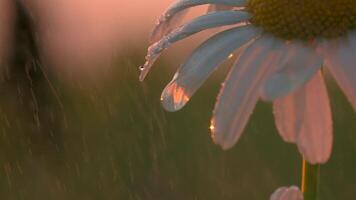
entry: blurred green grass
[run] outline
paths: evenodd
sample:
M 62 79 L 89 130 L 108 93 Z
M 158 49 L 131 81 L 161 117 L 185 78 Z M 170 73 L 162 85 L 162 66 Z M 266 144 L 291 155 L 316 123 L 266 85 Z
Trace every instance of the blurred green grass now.
M 1 97 L 0 123 L 1 127 L 0 140 L 0 198 L 9 200 L 26 199 L 32 200 L 83 199 L 158 200 L 163 199 L 216 200 L 244 199 L 255 200 L 268 199 L 269 195 L 279 186 L 300 184 L 301 159 L 294 145 L 283 143 L 275 129 L 270 103 L 259 103 L 240 141 L 232 150 L 223 151 L 211 141 L 208 128 L 212 111 L 218 90 L 228 68 L 224 66 L 210 78 L 183 110 L 175 113 L 168 113 L 163 110 L 159 101 L 160 93 L 174 73 L 174 68 L 167 67 L 168 62 L 163 59 L 157 63 L 146 81 L 141 84 L 138 80 L 138 66 L 142 64 L 144 55 L 133 50 L 117 57 L 109 78 L 95 84 L 65 84 L 54 80 L 63 107 L 59 106 L 54 97 L 48 103 L 48 112 L 58 115 L 55 140 L 41 140 L 34 143 L 30 138 L 36 131 L 26 117 L 6 95 Z M 354 169 L 356 165 L 356 117 L 351 107 L 333 82 L 329 82 L 329 86 L 334 115 L 335 139 L 333 155 L 328 164 L 322 167 L 320 191 L 322 200 L 349 199 L 356 199 L 356 173 Z

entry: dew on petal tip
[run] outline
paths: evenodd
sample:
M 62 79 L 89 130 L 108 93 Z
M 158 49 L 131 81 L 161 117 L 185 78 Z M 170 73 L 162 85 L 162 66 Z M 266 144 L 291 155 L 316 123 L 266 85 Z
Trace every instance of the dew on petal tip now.
M 232 147 L 234 143 L 230 143 L 232 142 L 228 140 L 225 140 L 223 135 L 221 135 L 221 130 L 218 130 L 216 123 L 216 119 L 213 117 L 211 120 L 210 126 L 211 136 L 212 139 L 214 143 L 220 146 L 223 150 L 227 150 L 231 148 L 233 148 Z
M 216 143 L 216 128 L 215 121 L 213 118 L 210 123 L 210 127 L 209 127 L 211 132 L 211 136 L 214 142 Z
M 166 19 L 172 16 L 171 15 L 170 13 L 165 13 L 164 16 L 164 20 L 168 20 Z
M 141 81 L 143 81 L 144 80 L 152 65 L 154 61 L 154 60 L 150 61 L 146 61 L 144 65 L 139 67 L 140 72 L 139 79 Z
M 173 111 L 177 111 L 183 108 L 188 101 L 190 100 L 190 96 L 187 93 L 184 88 L 178 85 L 177 82 L 173 81 L 165 88 L 161 96 L 161 100 L 164 108 L 168 111 L 175 112 Z
M 139 68 L 141 72 L 140 77 L 139 76 L 140 81 L 143 81 L 150 70 L 152 66 L 158 58 L 163 50 L 164 50 L 166 46 L 164 45 L 169 45 L 169 44 L 167 40 L 163 40 L 165 41 L 155 43 L 148 48 L 148 51 L 146 57 L 145 56 L 146 61 L 144 65 Z
M 210 127 L 209 127 L 211 132 L 214 132 L 215 126 L 214 125 L 210 125 Z

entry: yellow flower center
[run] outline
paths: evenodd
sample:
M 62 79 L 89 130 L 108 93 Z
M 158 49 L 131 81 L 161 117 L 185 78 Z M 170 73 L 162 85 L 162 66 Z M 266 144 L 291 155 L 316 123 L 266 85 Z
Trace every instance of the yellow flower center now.
M 316 38 L 336 38 L 344 35 L 349 31 L 356 28 L 356 0 L 248 0 L 247 9 L 252 15 L 251 23 L 264 29 L 264 31 L 271 33 L 280 38 L 289 40 L 293 39 L 312 40 Z

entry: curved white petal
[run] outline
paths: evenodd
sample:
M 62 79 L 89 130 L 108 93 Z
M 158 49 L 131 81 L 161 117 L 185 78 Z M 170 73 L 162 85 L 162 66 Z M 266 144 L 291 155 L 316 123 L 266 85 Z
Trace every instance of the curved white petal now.
M 207 29 L 226 25 L 230 25 L 239 23 L 250 18 L 250 16 L 247 12 L 239 11 L 222 11 L 220 12 L 210 13 L 197 18 L 177 29 L 172 32 L 163 38 L 158 42 L 152 45 L 148 48 L 148 52 L 146 58 L 146 62 L 141 69 L 140 80 L 142 81 L 145 77 L 151 68 L 154 63 L 160 55 L 162 51 L 168 48 L 174 43 L 190 36 L 196 33 Z
M 333 134 L 332 121 L 332 117 L 329 99 L 327 92 L 326 86 L 324 82 L 323 78 L 320 72 L 315 75 L 315 77 L 305 86 L 304 91 L 305 99 L 304 122 L 301 128 L 301 130 L 298 136 L 297 143 L 299 149 L 307 161 L 312 164 L 320 163 L 324 163 L 328 161 L 332 152 Z
M 186 16 L 190 9 L 184 9 L 177 13 L 172 18 L 168 19 L 169 17 L 166 18 L 166 14 L 161 15 L 151 32 L 150 36 L 149 37 L 149 43 L 152 44 L 156 43 L 158 41 L 162 38 L 167 34 L 176 28 L 183 20 L 185 16 Z
M 313 50 L 301 44 L 296 43 L 292 43 L 287 45 L 288 47 L 287 51 L 288 51 L 283 63 L 265 82 L 261 91 L 261 95 L 262 99 L 271 101 L 279 97 L 284 96 L 293 91 L 297 89 L 311 79 L 316 72 L 321 68 L 323 61 L 321 57 Z
M 191 56 L 186 61 L 179 69 L 172 80 L 163 91 L 161 98 L 164 108 L 169 111 L 176 111 L 182 108 L 187 103 L 190 98 L 209 76 L 219 65 L 223 61 L 235 50 L 245 44 L 260 33 L 259 30 L 250 26 L 243 27 L 240 27 L 227 30 L 217 34 L 205 42 L 193 52 Z
M 235 7 L 230 6 L 220 5 L 211 5 L 208 7 L 208 11 L 207 11 L 208 13 L 213 12 L 227 10 L 231 10 Z
M 270 200 L 302 200 L 304 199 L 303 194 L 299 189 L 299 188 L 295 186 L 292 186 L 288 188 L 287 187 L 283 187 L 279 188 L 271 195 Z
M 170 6 L 160 18 L 157 23 L 151 34 L 150 41 L 151 43 L 155 43 L 157 41 L 169 32 L 176 23 L 171 23 L 176 19 L 180 18 L 179 13 L 183 11 L 188 8 L 200 5 L 209 4 L 225 5 L 230 6 L 242 6 L 245 4 L 246 0 L 178 0 Z
M 329 100 L 326 87 L 322 76 L 319 71 L 306 85 L 289 95 L 278 99 L 274 103 L 276 122 L 279 132 L 283 139 L 289 142 L 296 142 L 299 150 L 305 159 L 311 164 L 324 163 L 328 160 L 331 154 L 333 138 L 332 131 L 332 118 Z
M 325 61 L 326 66 L 333 76 L 338 84 L 345 94 L 349 101 L 352 105 L 356 112 L 356 50 L 356 32 L 354 32 L 349 34 L 347 38 L 329 42 L 325 42 L 322 47 L 325 54 L 326 63 Z
M 275 60 L 275 54 L 273 50 L 275 47 L 276 42 L 273 37 L 263 36 L 250 45 L 241 55 L 238 59 L 235 65 L 231 70 L 221 90 L 216 103 L 211 124 L 212 137 L 215 143 L 221 145 L 223 149 L 231 148 L 237 141 L 240 137 L 259 98 L 259 90 L 262 83 L 271 66 Z
M 288 187 L 281 187 L 279 188 L 271 195 L 270 200 L 280 200 L 280 198 L 288 189 Z
M 303 103 L 304 98 L 302 93 L 296 90 L 295 95 L 290 95 L 283 98 L 278 99 L 273 102 L 273 111 L 275 119 L 276 126 L 279 133 L 285 142 L 295 143 L 297 139 L 298 133 L 300 132 L 303 121 L 303 112 L 298 111 L 300 105 L 297 103 Z

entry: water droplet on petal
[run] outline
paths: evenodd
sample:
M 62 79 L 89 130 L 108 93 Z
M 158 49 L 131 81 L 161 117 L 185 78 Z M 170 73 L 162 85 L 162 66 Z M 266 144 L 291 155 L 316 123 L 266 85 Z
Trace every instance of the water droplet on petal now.
M 178 85 L 176 81 L 174 81 L 169 84 L 166 87 L 163 92 L 161 96 L 161 100 L 164 108 L 168 111 L 172 112 L 177 111 L 183 108 L 188 101 L 190 100 L 190 96 L 187 93 L 184 88 Z
M 211 123 L 209 129 L 210 127 L 211 135 L 211 136 L 215 142 L 216 134 L 216 129 L 215 120 L 213 119 L 211 119 Z
M 152 66 L 161 54 L 163 50 L 167 49 L 171 44 L 171 40 L 175 39 L 176 35 L 174 34 L 172 34 L 161 39 L 160 41 L 153 44 L 148 48 L 148 50 L 147 54 L 145 58 L 146 59 L 146 63 L 140 68 L 141 73 L 140 76 L 140 81 L 143 81 L 146 76 L 152 67 Z

